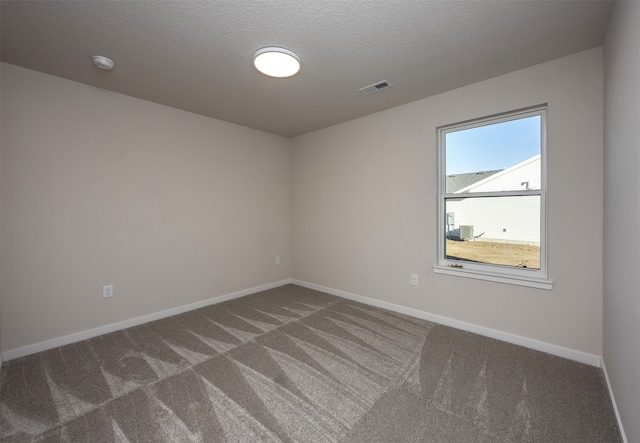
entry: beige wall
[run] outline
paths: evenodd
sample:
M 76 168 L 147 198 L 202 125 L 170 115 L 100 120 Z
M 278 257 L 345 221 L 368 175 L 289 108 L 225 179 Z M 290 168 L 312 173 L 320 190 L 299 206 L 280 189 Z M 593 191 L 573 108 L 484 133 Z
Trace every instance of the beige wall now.
M 1 331 L 3 352 L 39 342 L 273 282 L 290 277 L 290 139 L 253 130 L 2 63 L 2 282 Z M 114 298 L 102 300 L 102 285 L 114 284 Z M 275 255 L 282 256 L 282 265 L 275 266 Z
M 293 277 L 298 280 L 395 304 L 594 355 L 602 355 L 602 322 L 603 80 L 601 47 L 294 138 L 292 154 L 292 237 Z M 530 106 L 548 102 L 549 272 L 556 285 L 549 291 L 436 274 L 432 270 L 436 255 L 436 127 L 442 125 Z M 420 286 L 410 286 L 411 273 L 419 274 Z
M 640 274 L 637 267 L 640 262 L 640 238 L 636 232 L 640 219 L 640 104 L 640 2 L 619 2 L 614 7 L 604 47 L 605 73 L 605 150 L 604 187 L 605 191 L 604 210 L 604 359 L 606 368 L 628 441 L 640 443 Z

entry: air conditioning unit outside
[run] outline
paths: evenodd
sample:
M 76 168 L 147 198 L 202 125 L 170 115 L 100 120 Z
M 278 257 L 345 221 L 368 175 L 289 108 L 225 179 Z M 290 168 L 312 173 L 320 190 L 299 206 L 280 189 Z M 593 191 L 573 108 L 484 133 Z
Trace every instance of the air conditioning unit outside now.
M 462 225 L 459 227 L 460 239 L 463 240 L 473 240 L 474 238 L 474 229 L 473 225 Z

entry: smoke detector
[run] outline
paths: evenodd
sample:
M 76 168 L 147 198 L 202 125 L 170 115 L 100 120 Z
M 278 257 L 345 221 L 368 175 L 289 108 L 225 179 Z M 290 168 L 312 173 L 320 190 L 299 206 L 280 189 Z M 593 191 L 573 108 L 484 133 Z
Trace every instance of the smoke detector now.
M 110 59 L 106 57 L 97 55 L 93 55 L 93 62 L 97 68 L 107 71 L 113 70 L 114 66 L 114 62 Z
M 370 95 L 371 94 L 390 87 L 394 85 L 393 84 L 386 80 L 384 80 L 365 87 L 359 89 L 360 92 L 366 95 Z

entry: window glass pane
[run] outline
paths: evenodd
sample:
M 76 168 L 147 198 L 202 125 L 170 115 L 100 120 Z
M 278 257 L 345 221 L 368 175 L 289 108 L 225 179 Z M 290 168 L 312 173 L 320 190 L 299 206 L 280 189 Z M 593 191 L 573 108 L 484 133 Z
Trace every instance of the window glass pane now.
M 446 193 L 459 193 L 512 191 L 532 189 L 541 189 L 541 117 L 537 115 L 528 117 L 445 133 L 445 145 Z
M 540 195 L 526 195 L 521 196 L 472 197 L 445 199 L 445 233 L 445 258 L 481 263 L 540 269 Z

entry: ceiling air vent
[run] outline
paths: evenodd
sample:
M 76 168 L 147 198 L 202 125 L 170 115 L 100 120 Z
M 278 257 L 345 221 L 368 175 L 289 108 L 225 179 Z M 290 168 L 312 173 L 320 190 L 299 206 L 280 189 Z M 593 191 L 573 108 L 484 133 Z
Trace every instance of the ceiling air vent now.
M 366 95 L 370 95 L 371 94 L 390 87 L 394 85 L 393 84 L 385 80 L 384 81 L 378 82 L 376 83 L 359 89 L 359 91 Z

